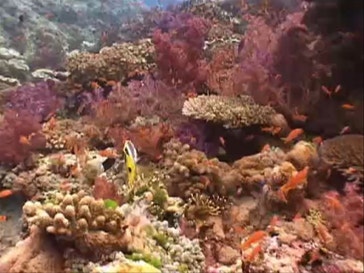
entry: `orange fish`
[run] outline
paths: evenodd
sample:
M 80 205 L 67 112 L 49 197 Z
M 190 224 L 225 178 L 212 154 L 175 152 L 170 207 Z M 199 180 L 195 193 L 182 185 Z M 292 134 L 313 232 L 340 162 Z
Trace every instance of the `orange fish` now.
M 336 193 L 328 192 L 330 193 L 325 194 L 324 197 L 326 202 L 329 206 L 330 207 L 337 211 L 343 211 L 344 209 L 344 207 L 341 202 L 338 198 Z
M 261 252 L 262 248 L 261 244 L 259 244 L 259 245 L 255 247 L 247 258 L 247 262 L 252 262 L 259 253 Z
M 305 115 L 299 114 L 298 111 L 297 106 L 295 109 L 295 112 L 293 116 L 292 117 L 293 119 L 297 121 L 306 122 L 306 121 L 308 117 Z
M 70 175 L 74 177 L 78 177 L 80 174 L 81 173 L 79 168 L 77 164 L 73 164 L 75 165 L 71 166 L 70 173 Z
M 222 146 L 225 147 L 225 139 L 223 137 L 219 137 L 219 141 Z
M 289 191 L 296 188 L 306 182 L 306 180 L 309 168 L 307 165 L 303 170 L 300 171 L 294 176 L 285 184 L 280 188 L 278 193 L 281 199 L 285 202 L 287 202 L 287 201 L 286 197 Z
M 342 135 L 350 132 L 350 127 L 348 126 L 344 126 L 346 127 L 342 128 L 341 132 L 340 130 L 340 135 Z
M 261 128 L 261 131 L 263 132 L 272 133 L 270 134 L 275 135 L 279 133 L 282 129 L 281 127 L 276 127 L 273 126 L 269 127 L 265 127 Z
M 351 104 L 345 103 L 347 104 L 342 104 L 341 107 L 346 110 L 354 110 L 355 108 L 355 106 Z
M 0 222 L 4 222 L 7 221 L 7 216 L 5 215 L 0 215 Z
M 304 218 L 302 216 L 301 213 L 298 212 L 293 218 L 292 220 L 295 221 L 297 221 Z
M 269 144 L 265 144 L 261 150 L 261 152 L 268 152 L 272 149 L 271 148 Z
M 110 80 L 111 81 L 107 81 L 106 84 L 108 86 L 115 86 L 117 84 L 116 81 Z
M 20 136 L 19 140 L 19 144 L 20 143 L 24 145 L 28 145 L 28 146 L 32 144 L 30 142 L 28 138 L 29 137 L 24 136 Z
M 313 143 L 318 144 L 322 143 L 323 140 L 321 136 L 316 136 L 318 137 L 314 137 L 312 140 Z
M 232 230 L 236 233 L 239 234 L 245 233 L 244 232 L 244 228 L 240 226 L 233 226 Z
M 1 191 L 0 192 L 0 198 L 5 198 L 12 195 L 14 192 L 12 190 L 6 189 Z
M 250 235 L 248 239 L 241 245 L 241 249 L 244 250 L 250 247 L 252 244 L 257 242 L 263 239 L 267 234 L 265 231 L 261 230 L 259 230 Z
M 90 83 L 90 85 L 92 89 L 96 89 L 100 88 L 100 86 L 97 82 L 93 81 Z
M 117 158 L 118 156 L 118 155 L 115 149 L 108 148 L 100 151 L 99 150 L 99 155 L 100 155 L 104 157 L 111 158 Z
M 293 130 L 288 134 L 289 135 L 285 138 L 282 138 L 285 144 L 286 144 L 294 140 L 295 139 L 296 139 L 304 133 L 304 130 L 302 128 L 298 128 Z

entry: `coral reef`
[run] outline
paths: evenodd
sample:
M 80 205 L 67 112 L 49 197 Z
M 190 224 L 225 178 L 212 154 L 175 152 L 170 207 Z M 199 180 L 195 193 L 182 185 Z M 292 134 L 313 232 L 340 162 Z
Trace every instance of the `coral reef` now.
M 0 271 L 17 273 L 32 272 L 82 273 L 87 272 L 233 273 L 288 272 L 364 272 L 363 199 L 363 50 L 362 3 L 341 0 L 319 1 L 281 1 L 191 0 L 172 2 L 129 0 L 91 1 L 3 0 L 0 9 L 0 175 Z

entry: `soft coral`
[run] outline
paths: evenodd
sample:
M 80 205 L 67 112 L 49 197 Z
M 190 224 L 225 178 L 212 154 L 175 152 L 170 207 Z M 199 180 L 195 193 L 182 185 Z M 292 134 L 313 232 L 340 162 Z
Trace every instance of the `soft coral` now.
M 45 147 L 46 141 L 44 136 L 41 132 L 41 125 L 37 118 L 25 111 L 20 111 L 16 112 L 11 110 L 7 110 L 4 115 L 3 119 L 0 123 L 0 163 L 12 165 L 20 163 L 29 157 L 34 150 Z M 21 138 L 27 139 L 27 143 L 22 143 Z

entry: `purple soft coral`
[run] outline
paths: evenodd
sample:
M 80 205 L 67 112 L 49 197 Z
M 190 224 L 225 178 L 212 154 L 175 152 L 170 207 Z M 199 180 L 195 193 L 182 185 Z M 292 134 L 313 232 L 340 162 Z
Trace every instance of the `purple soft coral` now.
M 55 83 L 52 81 L 45 81 L 34 84 L 28 84 L 18 87 L 15 91 L 10 93 L 8 99 L 7 108 L 16 111 L 16 112 L 26 110 L 30 114 L 36 117 L 40 120 L 45 120 L 52 114 L 58 110 L 62 105 L 62 101 L 57 97 L 55 89 Z

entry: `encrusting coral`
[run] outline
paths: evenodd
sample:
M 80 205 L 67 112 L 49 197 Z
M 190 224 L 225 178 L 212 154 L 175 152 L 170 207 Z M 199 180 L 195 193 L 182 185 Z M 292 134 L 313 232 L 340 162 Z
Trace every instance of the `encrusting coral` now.
M 236 128 L 254 125 L 272 124 L 272 119 L 276 113 L 272 107 L 257 105 L 250 96 L 230 97 L 211 95 L 210 96 L 202 95 L 197 97 L 188 99 L 184 104 L 182 111 L 183 115 L 196 119 L 214 122 L 222 125 L 227 128 Z

